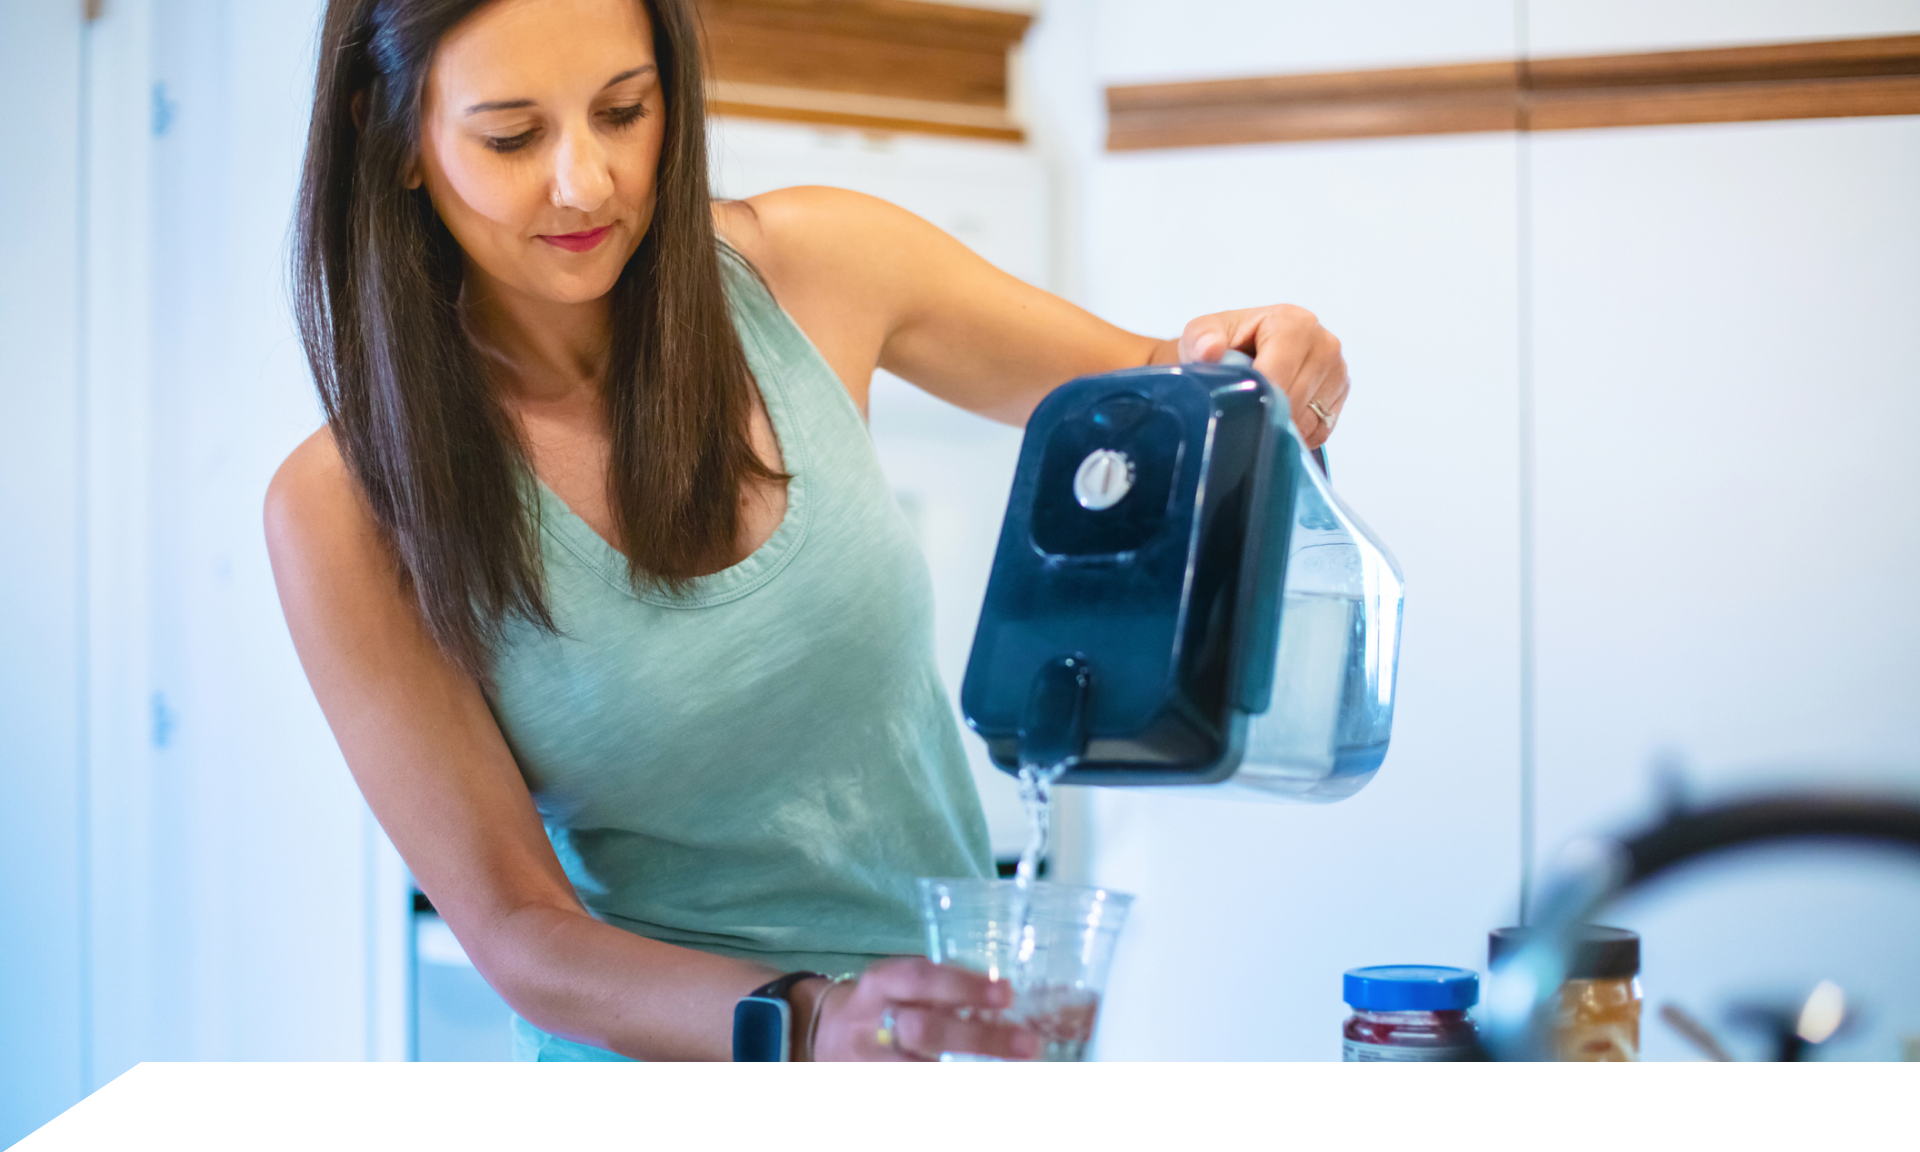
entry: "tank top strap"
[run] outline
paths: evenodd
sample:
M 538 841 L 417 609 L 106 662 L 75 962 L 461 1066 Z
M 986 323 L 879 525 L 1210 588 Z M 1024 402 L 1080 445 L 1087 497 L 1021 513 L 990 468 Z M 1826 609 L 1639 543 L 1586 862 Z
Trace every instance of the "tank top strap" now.
M 800 422 L 808 433 L 826 438 L 821 447 L 831 452 L 833 439 L 851 436 L 867 440 L 867 424 L 839 377 L 791 315 L 781 306 L 752 265 L 739 252 L 721 240 L 719 253 L 736 325 L 767 404 L 788 403 L 805 416 Z M 780 381 L 785 387 L 770 384 L 771 379 Z

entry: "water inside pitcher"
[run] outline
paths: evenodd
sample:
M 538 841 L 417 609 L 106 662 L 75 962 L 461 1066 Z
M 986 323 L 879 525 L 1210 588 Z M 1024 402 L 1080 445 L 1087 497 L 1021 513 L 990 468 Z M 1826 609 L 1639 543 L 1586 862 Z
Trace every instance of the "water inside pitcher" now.
M 1298 451 L 1289 454 L 1295 471 L 1293 520 L 1285 575 L 1271 704 L 1266 712 L 1250 715 L 1241 765 L 1233 777 L 1215 787 L 1225 794 L 1327 803 L 1353 794 L 1369 781 L 1386 755 L 1391 730 L 1404 596 L 1401 569 L 1386 547 L 1334 493 L 1322 458 L 1317 462 L 1289 422 Z

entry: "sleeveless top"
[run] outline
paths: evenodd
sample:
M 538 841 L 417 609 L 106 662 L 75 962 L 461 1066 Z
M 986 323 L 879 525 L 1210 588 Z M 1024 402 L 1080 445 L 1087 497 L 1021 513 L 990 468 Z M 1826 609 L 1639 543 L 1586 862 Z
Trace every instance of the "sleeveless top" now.
M 916 877 L 987 875 L 991 860 L 985 818 L 933 654 L 931 573 L 882 474 L 865 423 L 839 379 L 755 275 L 723 249 L 733 318 L 791 478 L 784 519 L 767 542 L 741 562 L 672 593 L 631 584 L 625 559 L 541 483 L 538 499 L 547 598 L 559 635 L 512 620 L 496 651 L 489 701 L 576 893 L 596 918 L 649 938 L 791 970 L 851 972 L 882 956 L 923 951 Z M 546 1034 L 514 1017 L 516 1059 L 621 1059 L 613 1053 Z

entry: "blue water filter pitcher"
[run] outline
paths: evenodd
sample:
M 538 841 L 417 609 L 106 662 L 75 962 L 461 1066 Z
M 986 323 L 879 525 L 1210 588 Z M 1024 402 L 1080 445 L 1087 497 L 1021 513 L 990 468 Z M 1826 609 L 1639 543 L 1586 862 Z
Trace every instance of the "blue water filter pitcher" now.
M 961 696 L 964 716 L 1002 769 L 1064 766 L 1061 782 L 1101 785 L 1214 784 L 1235 795 L 1323 802 L 1350 796 L 1372 777 L 1386 754 L 1391 726 L 1403 599 L 1400 569 L 1385 548 L 1341 502 L 1290 420 L 1286 399 L 1237 353 L 1220 363 L 1134 369 L 1073 380 L 1046 397 L 1028 424 Z

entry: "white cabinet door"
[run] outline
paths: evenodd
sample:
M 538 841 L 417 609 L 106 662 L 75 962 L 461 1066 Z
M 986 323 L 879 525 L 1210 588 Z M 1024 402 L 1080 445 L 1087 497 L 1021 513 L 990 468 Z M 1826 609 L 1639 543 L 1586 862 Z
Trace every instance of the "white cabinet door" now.
M 151 139 L 150 256 L 151 390 L 146 399 L 150 460 L 142 488 L 121 494 L 150 516 L 147 638 L 150 644 L 151 780 L 143 877 L 151 894 L 143 972 L 148 991 L 143 1020 L 132 1005 L 118 1020 L 117 1059 L 357 1059 L 404 1054 L 407 892 L 394 857 L 367 813 L 301 671 L 278 605 L 260 521 L 266 485 L 283 457 L 322 422 L 288 308 L 286 252 L 311 99 L 319 0 L 237 5 L 207 0 L 152 0 L 152 73 L 140 105 Z M 102 884 L 133 884 L 132 863 Z
M 1522 0 L 1519 11 L 1525 28 L 1526 50 L 1538 57 L 1677 50 L 1735 45 L 1912 34 L 1920 29 L 1920 0 L 1605 0 Z
M 1649 815 L 1654 760 L 1673 759 L 1704 795 L 1782 785 L 1920 787 L 1920 450 L 1920 117 L 1550 133 L 1534 140 L 1537 446 L 1538 825 L 1543 859 L 1569 837 Z M 1920 869 L 1885 865 L 1859 873 L 1882 912 L 1863 915 L 1845 885 L 1826 898 L 1734 884 L 1722 906 L 1708 887 L 1671 896 L 1697 909 L 1699 929 L 1648 937 L 1648 981 L 1694 997 L 1702 1014 L 1779 979 L 1806 992 L 1841 949 L 1876 946 L 1879 966 L 1861 970 L 1880 1025 L 1920 1032 L 1920 997 L 1885 1000 L 1920 963 Z

